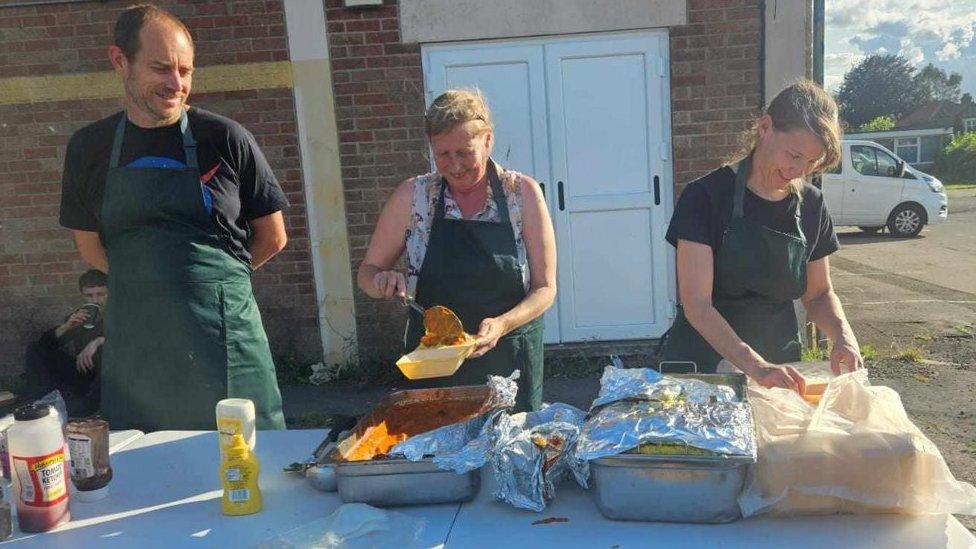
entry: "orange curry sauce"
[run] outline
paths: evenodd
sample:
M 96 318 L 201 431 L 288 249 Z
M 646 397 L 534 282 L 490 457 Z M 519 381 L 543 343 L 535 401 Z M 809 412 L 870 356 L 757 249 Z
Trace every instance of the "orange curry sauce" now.
M 379 423 L 369 426 L 357 444 L 343 457 L 347 461 L 363 461 L 385 456 L 395 445 L 415 435 L 427 432 L 443 426 L 461 422 L 472 418 L 479 413 L 482 402 L 470 400 L 450 400 L 446 401 L 427 401 L 410 403 L 392 408 L 388 417 L 381 418 Z

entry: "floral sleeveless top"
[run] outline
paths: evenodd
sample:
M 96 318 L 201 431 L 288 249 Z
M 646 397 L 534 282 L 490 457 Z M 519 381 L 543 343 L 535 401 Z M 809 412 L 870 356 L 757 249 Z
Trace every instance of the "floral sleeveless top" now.
M 414 178 L 411 212 L 411 218 L 406 231 L 407 271 L 407 285 L 409 295 L 415 295 L 416 285 L 425 256 L 432 225 L 442 177 L 437 171 Z M 530 276 L 525 245 L 522 235 L 523 215 L 523 197 L 521 191 L 522 173 L 506 169 L 496 163 L 497 172 L 499 176 L 509 211 L 510 220 L 515 238 L 516 252 L 522 269 L 524 286 L 528 292 Z M 489 222 L 500 222 L 500 214 L 494 200 L 490 185 L 484 207 L 467 220 Z M 445 189 L 444 206 L 444 215 L 446 219 L 464 219 L 460 209 L 454 200 L 449 187 Z

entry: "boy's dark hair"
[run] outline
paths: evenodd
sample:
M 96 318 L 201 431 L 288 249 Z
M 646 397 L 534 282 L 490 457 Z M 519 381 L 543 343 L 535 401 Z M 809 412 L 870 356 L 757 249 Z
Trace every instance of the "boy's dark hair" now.
M 90 269 L 81 275 L 79 279 L 79 291 L 83 291 L 85 288 L 98 287 L 107 287 L 107 275 L 101 271 L 94 269 Z
M 148 21 L 158 19 L 166 20 L 174 24 L 184 32 L 192 46 L 193 42 L 191 33 L 184 23 L 175 15 L 153 4 L 140 4 L 131 6 L 123 11 L 118 17 L 114 31 L 114 44 L 121 49 L 128 61 L 132 61 L 140 49 L 139 32 Z

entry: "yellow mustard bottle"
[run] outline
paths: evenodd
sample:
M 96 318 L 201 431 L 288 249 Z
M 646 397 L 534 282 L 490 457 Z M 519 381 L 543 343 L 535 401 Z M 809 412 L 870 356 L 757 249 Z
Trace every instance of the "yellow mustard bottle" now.
M 222 513 L 226 515 L 243 515 L 252 514 L 260 511 L 262 507 L 262 498 L 258 482 L 259 470 L 259 462 L 242 435 L 234 434 L 231 443 L 226 449 L 220 465 L 220 475 L 223 487 L 223 494 L 221 502 Z

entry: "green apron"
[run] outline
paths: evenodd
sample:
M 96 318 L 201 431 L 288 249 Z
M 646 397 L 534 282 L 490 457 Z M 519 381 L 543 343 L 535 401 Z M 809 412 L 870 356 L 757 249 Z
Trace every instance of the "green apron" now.
M 102 208 L 101 238 L 109 260 L 109 304 L 106 308 L 106 339 L 103 352 L 101 410 L 114 429 L 137 428 L 144 430 L 210 430 L 215 428 L 215 405 L 221 399 L 231 397 L 248 398 L 255 403 L 257 429 L 284 429 L 280 396 L 269 346 L 250 284 L 251 267 L 229 252 L 204 204 L 195 144 L 185 110 L 180 119 L 186 169 L 126 168 L 118 166 L 127 118 L 123 113 L 115 133 Z
M 798 362 L 801 356 L 800 336 L 792 301 L 802 296 L 806 289 L 807 243 L 800 224 L 801 210 L 799 200 L 794 198 L 795 232 L 782 233 L 761 225 L 743 216 L 743 202 L 746 186 L 746 170 L 752 158 L 741 161 L 737 169 L 731 218 L 715 260 L 713 291 L 713 305 L 742 340 L 770 363 Z M 692 326 L 679 305 L 674 325 L 666 336 L 663 361 L 695 361 L 700 372 L 714 373 L 721 357 Z
M 444 218 L 444 198 L 446 183 L 442 180 L 424 261 L 419 274 L 415 296 L 417 303 L 425 307 L 440 305 L 450 308 L 458 315 L 467 333 L 476 334 L 483 318 L 498 316 L 513 308 L 525 298 L 526 294 L 507 203 L 494 161 L 488 160 L 488 177 L 501 220 L 497 223 Z M 410 388 L 485 384 L 488 375 L 508 376 L 516 369 L 520 370 L 516 408 L 520 411 L 537 410 L 542 405 L 543 369 L 543 317 L 541 316 L 499 339 L 495 347 L 481 357 L 466 360 L 455 374 L 449 377 L 411 382 Z M 405 350 L 410 351 L 416 348 L 424 331 L 422 317 L 411 309 L 405 339 Z

